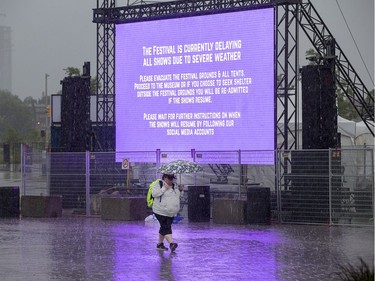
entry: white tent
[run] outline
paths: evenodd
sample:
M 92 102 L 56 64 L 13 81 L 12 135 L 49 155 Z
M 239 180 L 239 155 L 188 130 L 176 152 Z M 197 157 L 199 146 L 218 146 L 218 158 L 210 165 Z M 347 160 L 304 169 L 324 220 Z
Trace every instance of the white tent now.
M 370 146 L 374 146 L 374 138 L 373 136 L 363 121 L 359 122 L 348 120 L 338 115 L 338 132 L 341 133 L 341 147 L 357 147 Z M 302 146 L 302 122 L 298 124 L 298 130 L 299 142 L 301 148 Z M 281 134 L 278 134 L 278 146 L 279 148 L 283 139 Z M 294 123 L 289 124 L 290 128 L 294 128 Z M 289 139 L 288 142 L 291 143 L 292 139 Z
M 359 146 L 363 146 L 367 145 L 372 146 L 374 145 L 374 138 L 369 130 L 363 121 L 361 122 L 355 122 L 344 118 L 338 115 L 338 130 L 341 134 L 341 147 L 352 146 L 352 147 Z

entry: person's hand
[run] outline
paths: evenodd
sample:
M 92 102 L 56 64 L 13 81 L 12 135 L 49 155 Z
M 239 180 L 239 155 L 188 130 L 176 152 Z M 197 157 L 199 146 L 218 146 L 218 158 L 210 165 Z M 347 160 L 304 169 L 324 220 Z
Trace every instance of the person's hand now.
M 184 189 L 184 185 L 180 184 L 179 183 L 178 187 L 180 191 L 183 191 Z

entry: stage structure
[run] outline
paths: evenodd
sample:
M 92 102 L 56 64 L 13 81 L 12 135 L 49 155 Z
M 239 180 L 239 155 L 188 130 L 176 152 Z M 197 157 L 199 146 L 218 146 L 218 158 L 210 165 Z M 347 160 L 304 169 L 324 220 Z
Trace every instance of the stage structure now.
M 278 28 L 277 41 L 278 50 L 275 50 L 275 54 L 278 64 L 281 69 L 277 74 L 280 78 L 277 83 L 277 96 L 278 102 L 285 106 L 286 110 L 279 110 L 277 118 L 277 122 L 283 122 L 287 125 L 297 119 L 297 113 L 295 107 L 297 99 L 297 89 L 296 85 L 298 69 L 296 32 L 297 28 L 297 22 L 293 12 L 297 7 L 298 1 L 291 1 L 287 4 L 278 6 L 275 1 L 221 1 L 220 3 L 216 1 L 179 1 L 137 5 L 122 7 L 115 7 L 115 1 L 102 1 L 98 8 L 94 10 L 94 21 L 98 27 L 98 73 L 97 73 L 99 85 L 107 85 L 107 89 L 98 87 L 98 123 L 102 123 L 104 126 L 115 127 L 115 121 L 113 117 L 115 113 L 114 96 L 114 60 L 113 56 L 114 50 L 114 32 L 115 24 L 166 18 L 216 14 L 226 12 L 275 7 L 275 13 Z M 281 133 L 285 139 L 283 147 L 297 147 L 296 140 L 299 139 L 295 136 L 296 128 L 283 127 Z M 287 136 L 292 134 L 293 143 L 288 143 Z M 98 137 L 108 144 L 111 142 L 105 140 L 106 136 Z M 114 147 L 108 147 L 108 149 L 114 149 Z M 287 33 L 283 34 L 286 29 Z
M 200 16 L 256 9 L 273 8 L 275 24 L 275 78 L 275 97 L 276 108 L 275 112 L 276 126 L 275 135 L 280 134 L 283 140 L 278 149 L 298 149 L 303 146 L 298 142 L 299 99 L 298 86 L 299 68 L 298 53 L 299 31 L 303 31 L 309 39 L 318 54 L 318 60 L 320 64 L 334 60 L 335 82 L 342 90 L 370 131 L 374 136 L 374 98 L 361 80 L 345 55 L 310 1 L 294 0 L 228 0 L 218 1 L 214 0 L 158 2 L 149 4 L 145 1 L 136 1 L 126 7 L 116 7 L 116 0 L 97 0 L 97 7 L 93 13 L 93 22 L 97 24 L 97 75 L 98 79 L 97 96 L 97 126 L 102 127 L 96 134 L 103 150 L 115 150 L 114 132 L 116 127 L 115 112 L 115 24 L 148 21 L 154 20 L 194 16 Z M 282 165 L 285 173 L 291 164 L 286 157 Z
M 97 96 L 97 126 L 103 127 L 96 134 L 103 150 L 114 150 L 115 110 L 115 78 L 114 74 L 115 62 L 115 25 L 121 23 L 138 22 L 159 19 L 213 14 L 253 9 L 274 8 L 276 31 L 275 37 L 276 41 L 276 74 L 277 80 L 275 88 L 277 101 L 276 119 L 277 125 L 276 132 L 282 135 L 283 141 L 279 148 L 284 149 L 298 149 L 302 145 L 298 143 L 297 128 L 299 111 L 297 113 L 298 96 L 297 78 L 299 74 L 298 49 L 299 26 L 305 33 L 322 59 L 331 59 L 332 54 L 336 53 L 336 82 L 346 95 L 353 105 L 370 131 L 374 134 L 374 129 L 372 123 L 374 119 L 373 106 L 374 100 L 343 52 L 309 0 L 305 2 L 301 0 L 266 0 L 180 1 L 162 2 L 149 4 L 145 1 L 135 1 L 132 5 L 123 7 L 116 7 L 116 0 L 97 0 L 97 9 L 94 9 L 93 22 L 97 24 L 97 75 L 98 79 Z
M 114 48 L 115 32 L 115 24 L 107 22 L 97 22 L 97 96 L 96 133 L 97 143 L 98 141 L 102 151 L 113 151 L 115 148 L 115 127 L 114 110 L 115 102 L 114 98 L 115 94 L 114 86 L 115 80 L 114 72 L 115 62 Z M 107 10 L 115 9 L 115 0 L 97 0 L 97 8 Z

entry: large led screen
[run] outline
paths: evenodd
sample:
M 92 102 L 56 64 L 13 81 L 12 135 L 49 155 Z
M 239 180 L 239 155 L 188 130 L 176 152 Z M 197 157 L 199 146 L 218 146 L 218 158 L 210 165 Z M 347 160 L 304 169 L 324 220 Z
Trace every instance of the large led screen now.
M 275 139 L 274 80 L 274 17 L 272 8 L 200 16 L 167 19 L 121 24 L 116 26 L 115 58 L 116 124 L 116 152 L 149 151 L 189 151 L 193 148 L 197 151 L 231 151 L 236 150 L 273 151 Z M 266 157 L 263 164 L 273 164 L 273 158 Z

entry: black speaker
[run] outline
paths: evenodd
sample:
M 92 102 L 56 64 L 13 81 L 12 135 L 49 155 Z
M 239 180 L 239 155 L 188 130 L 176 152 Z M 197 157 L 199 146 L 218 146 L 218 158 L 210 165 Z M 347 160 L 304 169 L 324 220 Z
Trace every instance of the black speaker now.
M 303 149 L 323 149 L 340 147 L 337 122 L 337 114 L 336 97 L 334 75 L 332 68 L 328 65 L 308 65 L 303 67 L 301 71 L 302 81 L 302 145 Z
M 20 202 L 19 191 L 19 187 L 0 187 L 0 217 L 18 217 L 20 213 L 20 209 L 19 206 Z
M 271 224 L 271 195 L 270 188 L 262 187 L 252 187 L 247 189 L 247 195 L 246 218 L 248 224 Z
M 90 62 L 84 62 L 83 68 L 83 72 L 82 76 L 90 76 Z
M 190 222 L 210 222 L 210 193 L 209 186 L 188 186 L 188 218 Z
M 69 152 L 84 152 L 90 148 L 91 127 L 90 114 L 90 77 L 71 76 L 73 77 L 65 77 L 63 81 L 61 81 L 62 87 L 61 110 L 61 142 L 60 144 L 64 151 Z

